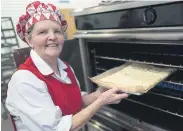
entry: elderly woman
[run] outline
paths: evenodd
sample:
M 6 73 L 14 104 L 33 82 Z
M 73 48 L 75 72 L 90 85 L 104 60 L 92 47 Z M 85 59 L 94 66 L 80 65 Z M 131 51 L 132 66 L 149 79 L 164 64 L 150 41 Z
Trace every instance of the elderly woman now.
M 28 45 L 32 47 L 29 58 L 21 65 L 13 75 L 8 85 L 8 90 L 7 94 L 6 105 L 12 117 L 15 124 L 15 130 L 22 131 L 75 131 L 81 129 L 96 112 L 104 105 L 118 103 L 122 98 L 126 98 L 128 94 L 117 94 L 118 89 L 105 90 L 101 88 L 90 94 L 83 93 L 80 91 L 79 84 L 72 69 L 69 65 L 58 58 L 62 50 L 64 43 L 64 32 L 67 27 L 67 22 L 63 18 L 63 17 L 53 4 L 45 4 L 37 1 L 28 5 L 26 9 L 26 15 L 21 16 L 17 25 L 17 32 L 21 39 L 27 43 Z

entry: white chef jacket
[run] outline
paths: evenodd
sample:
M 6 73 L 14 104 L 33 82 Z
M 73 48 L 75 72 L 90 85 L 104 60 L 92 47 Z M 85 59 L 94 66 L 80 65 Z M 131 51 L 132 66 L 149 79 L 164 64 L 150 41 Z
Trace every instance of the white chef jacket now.
M 8 85 L 8 89 L 6 102 L 6 106 L 9 111 L 11 115 L 15 116 L 15 118 L 14 118 L 17 131 L 67 131 L 71 128 L 72 122 L 72 114 L 70 115 L 62 116 L 62 112 L 58 106 L 55 106 L 48 91 L 47 86 L 44 81 L 43 81 L 39 79 L 31 72 L 27 70 L 18 70 L 13 74 L 11 79 Z M 30 54 L 30 58 L 31 56 L 33 62 L 37 68 L 43 75 L 47 75 L 53 73 L 53 71 L 47 63 L 33 50 L 31 50 Z M 60 81 L 65 83 L 67 84 L 71 84 L 71 81 L 67 74 L 68 73 L 63 70 L 67 68 L 67 67 L 64 63 L 64 62 L 59 59 L 58 60 L 58 66 L 61 77 L 58 75 L 54 73 L 53 76 L 54 77 Z M 81 92 L 82 95 L 86 94 L 86 92 Z M 78 83 L 79 86 L 79 83 L 77 79 L 76 79 Z

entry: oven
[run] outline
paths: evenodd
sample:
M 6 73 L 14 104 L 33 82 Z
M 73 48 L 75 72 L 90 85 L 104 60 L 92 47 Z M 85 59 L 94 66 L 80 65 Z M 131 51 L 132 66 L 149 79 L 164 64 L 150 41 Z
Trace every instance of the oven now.
M 103 5 L 78 11 L 71 12 L 75 19 L 77 31 L 74 36 L 78 40 L 81 60 L 84 86 L 87 91 L 92 92 L 97 89 L 97 85 L 91 82 L 88 78 L 94 76 L 114 67 L 124 64 L 125 62 L 140 63 L 157 66 L 158 67 L 170 67 L 178 69 L 173 74 L 163 81 L 158 84 L 147 93 L 140 96 L 131 95 L 126 99 L 122 100 L 119 104 L 113 105 L 109 105 L 103 108 L 88 122 L 86 130 L 94 127 L 96 130 L 123 131 L 183 131 L 183 2 L 179 1 L 174 2 L 170 1 L 146 1 L 142 2 L 119 2 L 109 5 Z

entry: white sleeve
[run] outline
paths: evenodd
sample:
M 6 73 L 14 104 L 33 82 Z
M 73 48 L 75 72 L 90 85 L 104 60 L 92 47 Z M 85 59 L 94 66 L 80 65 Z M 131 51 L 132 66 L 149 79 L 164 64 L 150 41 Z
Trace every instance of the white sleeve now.
M 71 69 L 74 74 L 75 78 L 80 89 L 81 90 L 79 81 L 78 80 L 72 67 L 70 66 Z M 89 94 L 85 91 L 81 91 L 81 95 L 84 96 L 82 95 Z
M 44 131 L 69 131 L 71 127 L 72 123 L 72 115 L 70 115 L 62 116 L 62 113 L 59 107 L 54 105 L 54 104 L 48 92 L 45 82 L 44 82 L 39 79 L 33 74 L 30 72 L 26 70 L 20 70 L 16 72 L 15 72 L 11 79 L 11 80 L 8 85 L 8 90 L 7 94 L 6 105 L 8 109 L 11 114 L 16 116 L 19 117 L 22 122 L 29 130 Z

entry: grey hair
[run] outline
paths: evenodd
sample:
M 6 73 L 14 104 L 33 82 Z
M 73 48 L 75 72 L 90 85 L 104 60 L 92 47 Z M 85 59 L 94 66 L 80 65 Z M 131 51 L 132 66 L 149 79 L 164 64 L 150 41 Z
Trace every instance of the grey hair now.
M 28 36 L 29 34 L 29 39 L 33 38 L 32 37 L 32 30 L 34 29 L 34 25 L 32 25 L 27 31 Z

